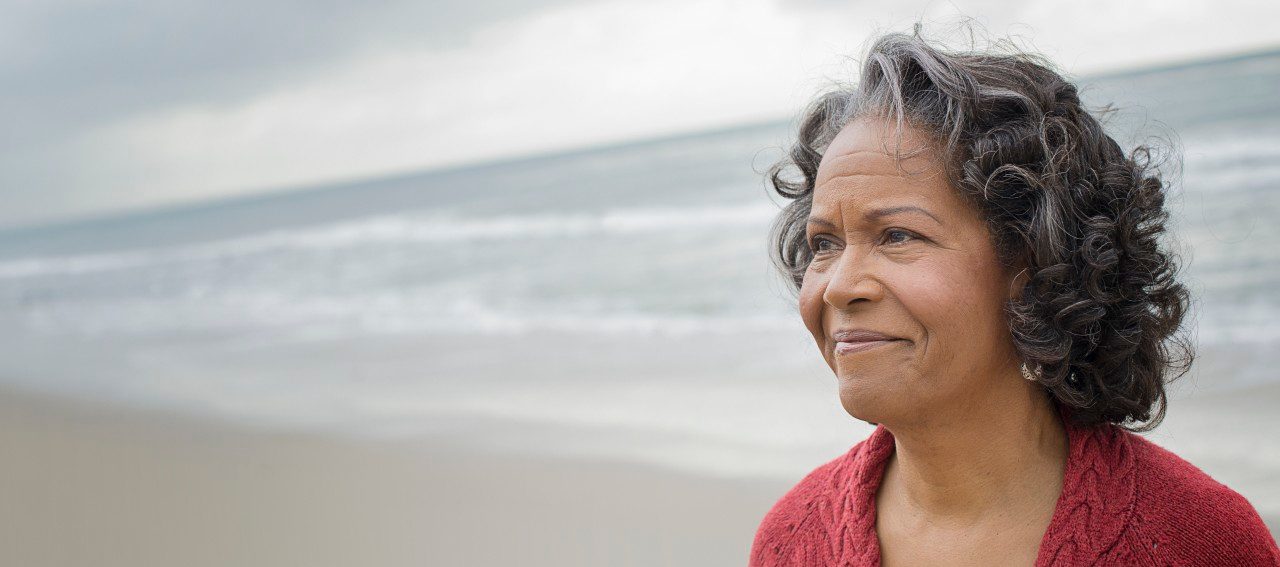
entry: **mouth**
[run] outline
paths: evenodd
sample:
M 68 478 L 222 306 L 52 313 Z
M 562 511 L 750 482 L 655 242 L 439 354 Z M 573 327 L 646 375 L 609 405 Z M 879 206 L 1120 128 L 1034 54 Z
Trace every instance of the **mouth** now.
M 883 340 L 845 341 L 838 341 L 835 346 L 835 353 L 842 355 L 852 354 L 862 352 L 884 346 L 891 345 L 900 341 L 897 339 L 887 339 Z

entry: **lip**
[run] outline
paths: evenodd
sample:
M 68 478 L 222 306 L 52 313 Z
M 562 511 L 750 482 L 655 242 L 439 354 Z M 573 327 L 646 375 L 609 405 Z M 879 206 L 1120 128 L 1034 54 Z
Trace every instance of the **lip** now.
M 878 332 L 865 329 L 841 329 L 832 333 L 832 338 L 837 341 L 842 342 L 860 342 L 883 341 L 896 340 L 897 338 Z
M 850 354 L 864 351 L 891 344 L 901 339 L 865 329 L 843 329 L 832 333 L 832 338 L 837 341 L 834 349 L 836 354 Z
M 893 344 L 897 340 L 881 340 L 877 341 L 843 342 L 837 342 L 834 350 L 836 354 L 849 354 L 866 351 L 878 347 Z

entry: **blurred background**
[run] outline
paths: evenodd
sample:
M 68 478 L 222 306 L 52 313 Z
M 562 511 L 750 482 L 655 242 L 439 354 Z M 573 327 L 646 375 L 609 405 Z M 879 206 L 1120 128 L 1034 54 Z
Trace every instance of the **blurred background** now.
M 1246 496 L 1276 531 L 1280 521 L 1280 222 L 1280 4 L 1230 0 L 1162 2 L 713 0 L 335 2 L 163 2 L 3 2 L 0 20 L 0 298 L 0 563 L 15 565 L 742 565 L 762 514 L 806 472 L 847 450 L 871 430 L 842 411 L 834 383 L 767 258 L 766 232 L 782 201 L 769 197 L 760 174 L 789 144 L 799 108 L 833 81 L 853 79 L 858 57 L 872 36 L 923 22 L 925 33 L 961 46 L 969 41 L 958 22 L 1045 54 L 1081 85 L 1091 105 L 1116 104 L 1108 124 L 1125 145 L 1170 139 L 1175 240 L 1197 301 L 1192 327 L 1201 355 L 1190 375 L 1176 384 L 1167 422 L 1150 436 Z

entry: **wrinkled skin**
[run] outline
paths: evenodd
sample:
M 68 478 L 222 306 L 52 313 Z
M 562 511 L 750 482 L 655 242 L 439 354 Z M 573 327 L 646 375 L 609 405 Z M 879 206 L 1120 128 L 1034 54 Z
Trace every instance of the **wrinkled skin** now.
M 890 126 L 875 120 L 859 120 L 842 130 L 827 149 L 818 171 L 807 237 L 815 254 L 801 286 L 800 304 L 803 320 L 839 381 L 842 405 L 851 415 L 870 422 L 905 425 L 922 420 L 950 419 L 953 411 L 982 403 L 985 393 L 1015 373 L 1019 363 L 1002 309 L 1012 287 L 1011 274 L 999 262 L 984 220 L 948 183 L 926 137 L 911 128 L 903 132 L 901 154 L 912 156 L 900 161 L 893 155 L 898 143 Z M 901 339 L 867 351 L 846 355 L 836 354 L 832 332 L 845 328 L 869 329 Z
M 1032 565 L 1061 492 L 1067 449 L 1065 430 L 1043 387 L 1023 379 L 1003 306 L 1021 284 L 1020 271 L 1001 265 L 984 219 L 947 181 L 930 139 L 911 127 L 898 132 L 882 119 L 860 119 L 845 127 L 829 145 L 818 170 L 807 234 L 814 256 L 804 276 L 799 300 L 802 319 L 838 380 L 841 403 L 851 416 L 883 425 L 894 435 L 895 447 L 876 493 L 876 528 L 884 565 Z M 876 332 L 892 340 L 863 343 L 856 352 L 839 352 L 836 332 L 854 329 Z

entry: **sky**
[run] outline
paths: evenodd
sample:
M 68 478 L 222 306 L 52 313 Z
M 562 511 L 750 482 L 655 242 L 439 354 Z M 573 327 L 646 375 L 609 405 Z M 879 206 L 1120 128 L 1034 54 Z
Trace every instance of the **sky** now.
M 790 117 L 830 81 L 852 78 L 855 58 L 877 32 L 906 31 L 919 20 L 927 34 L 946 39 L 965 18 L 991 37 L 1013 37 L 1020 45 L 1046 54 L 1071 74 L 1088 73 L 1280 47 L 1280 3 L 1237 0 L 1020 0 L 936 1 L 912 0 L 365 0 L 92 1 L 0 0 L 0 199 L 0 228 L 21 227 L 269 191 L 275 191 Z

